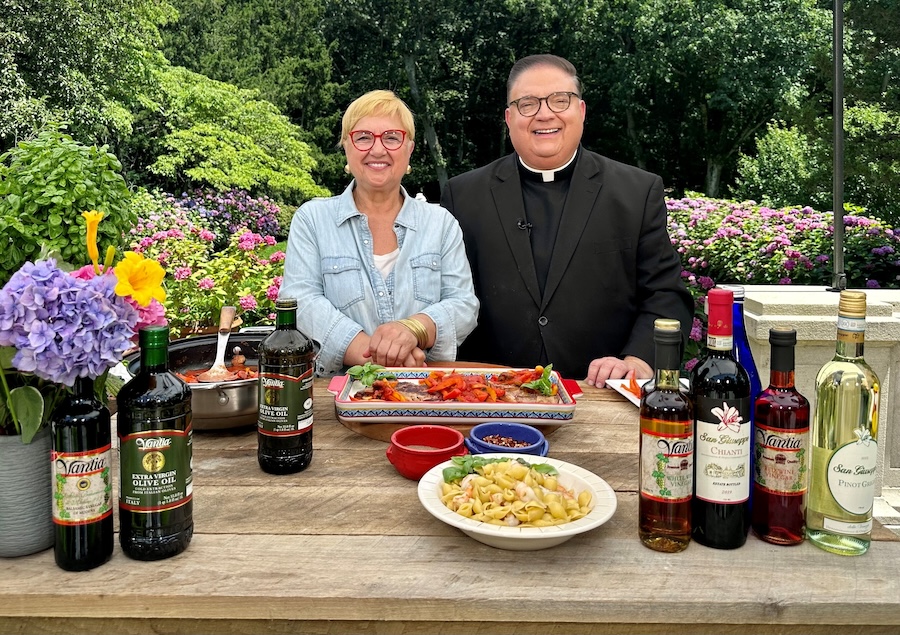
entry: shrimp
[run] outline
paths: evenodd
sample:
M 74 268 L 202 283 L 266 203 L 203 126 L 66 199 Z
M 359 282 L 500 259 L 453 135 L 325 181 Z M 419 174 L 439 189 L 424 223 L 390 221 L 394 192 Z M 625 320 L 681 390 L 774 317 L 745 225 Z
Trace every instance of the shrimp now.
M 524 502 L 537 501 L 538 499 L 533 489 L 522 481 L 517 481 L 515 488 L 516 495 L 520 501 Z

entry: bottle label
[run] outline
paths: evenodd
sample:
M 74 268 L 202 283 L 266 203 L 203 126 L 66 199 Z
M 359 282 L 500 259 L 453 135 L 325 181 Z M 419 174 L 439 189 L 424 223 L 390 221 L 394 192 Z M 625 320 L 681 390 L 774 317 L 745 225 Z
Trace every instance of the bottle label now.
M 786 430 L 764 426 L 757 421 L 755 431 L 755 483 L 765 491 L 780 495 L 791 495 L 802 496 L 807 490 L 808 465 L 807 460 L 808 436 L 809 428 Z
M 733 335 L 724 336 L 708 334 L 707 337 L 707 345 L 709 349 L 718 350 L 731 351 L 733 348 Z
M 857 428 L 854 432 L 858 438 L 838 448 L 830 457 L 827 467 L 827 481 L 832 496 L 837 504 L 848 513 L 859 515 L 868 513 L 873 509 L 876 476 L 877 442 L 866 428 Z
M 715 503 L 741 503 L 747 501 L 750 493 L 751 425 L 749 415 L 749 398 L 738 398 L 728 401 L 697 397 L 695 437 L 696 485 L 696 496 L 705 501 Z
M 296 436 L 309 430 L 313 424 L 313 400 L 312 396 L 313 376 L 313 369 L 311 368 L 298 377 L 272 372 L 259 372 L 259 404 L 258 427 L 259 433 L 269 436 L 282 437 Z
M 104 519 L 112 514 L 111 451 L 111 444 L 104 447 L 83 452 L 51 452 L 53 488 L 53 520 L 55 524 L 69 526 L 89 524 Z
M 119 500 L 119 507 L 130 512 L 151 513 L 170 510 L 186 504 L 192 497 L 192 431 L 190 427 L 185 430 L 155 430 L 135 433 L 120 437 L 120 466 L 121 478 Z
M 859 344 L 864 343 L 865 329 L 866 325 L 865 318 L 853 318 L 839 315 L 837 322 L 837 341 L 852 344 Z
M 693 491 L 693 458 L 694 452 L 693 435 L 667 435 L 642 431 L 641 436 L 641 455 L 640 459 L 641 489 L 642 494 L 656 501 L 673 503 L 690 501 Z

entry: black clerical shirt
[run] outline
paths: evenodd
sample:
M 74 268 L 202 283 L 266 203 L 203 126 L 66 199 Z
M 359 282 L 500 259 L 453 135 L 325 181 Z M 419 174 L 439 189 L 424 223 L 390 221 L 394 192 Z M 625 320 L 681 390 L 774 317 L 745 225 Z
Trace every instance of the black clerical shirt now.
M 542 295 L 544 290 L 557 233 L 560 226 L 571 179 L 577 160 L 577 155 L 567 166 L 554 172 L 552 181 L 545 181 L 542 173 L 531 170 L 518 162 L 526 218 L 520 227 L 526 227 L 529 233 L 536 272 Z

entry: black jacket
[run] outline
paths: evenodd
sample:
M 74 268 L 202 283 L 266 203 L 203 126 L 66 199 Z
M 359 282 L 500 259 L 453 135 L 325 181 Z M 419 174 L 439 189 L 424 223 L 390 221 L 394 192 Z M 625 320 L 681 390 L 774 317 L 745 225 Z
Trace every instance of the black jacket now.
M 525 367 L 550 363 L 565 377 L 584 378 L 591 360 L 601 357 L 634 355 L 654 365 L 653 321 L 659 317 L 679 319 L 686 339 L 692 326 L 693 300 L 682 281 L 680 260 L 669 238 L 662 180 L 659 176 L 582 149 L 579 153 L 558 232 L 543 297 L 540 292 L 527 231 L 519 229 L 525 214 L 515 153 L 449 180 L 443 191 L 441 202 L 459 220 L 474 278 L 475 291 L 482 304 L 478 326 L 460 347 L 458 359 Z

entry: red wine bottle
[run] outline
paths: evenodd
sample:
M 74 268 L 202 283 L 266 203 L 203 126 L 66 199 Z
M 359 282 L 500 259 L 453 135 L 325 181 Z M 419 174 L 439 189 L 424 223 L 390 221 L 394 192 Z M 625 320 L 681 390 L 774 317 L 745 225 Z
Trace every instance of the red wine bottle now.
M 690 381 L 694 415 L 694 496 L 692 500 L 692 538 L 705 546 L 724 549 L 738 548 L 745 543 L 751 524 L 750 505 L 752 436 L 751 407 L 751 386 L 748 374 L 733 355 L 733 292 L 713 287 L 707 295 L 708 331 L 707 342 L 708 354 L 692 369 Z
M 761 539 L 774 544 L 791 545 L 800 543 L 804 540 L 808 466 L 808 453 L 810 406 L 808 400 L 796 390 L 794 382 L 796 331 L 788 328 L 770 329 L 771 363 L 770 384 L 755 401 L 754 484 L 753 488 L 752 527 L 755 534 Z

